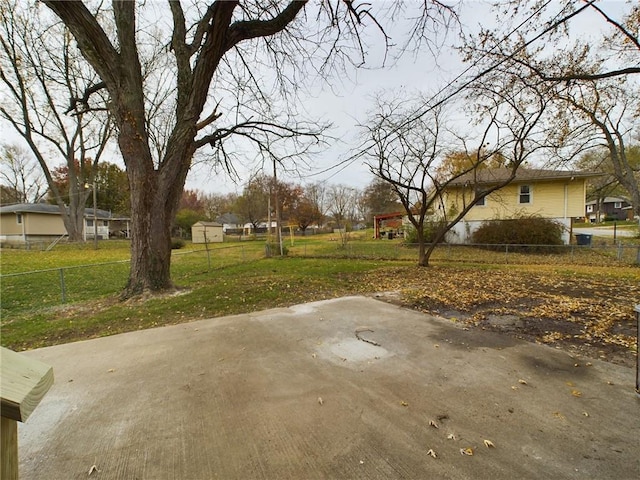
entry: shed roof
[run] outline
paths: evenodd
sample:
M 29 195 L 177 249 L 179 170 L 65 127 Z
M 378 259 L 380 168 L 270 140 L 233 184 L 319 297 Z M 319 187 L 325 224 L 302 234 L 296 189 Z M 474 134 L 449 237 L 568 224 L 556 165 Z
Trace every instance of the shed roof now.
M 192 227 L 195 226 L 214 227 L 222 227 L 222 224 L 216 222 L 204 221 L 198 221 L 192 225 Z

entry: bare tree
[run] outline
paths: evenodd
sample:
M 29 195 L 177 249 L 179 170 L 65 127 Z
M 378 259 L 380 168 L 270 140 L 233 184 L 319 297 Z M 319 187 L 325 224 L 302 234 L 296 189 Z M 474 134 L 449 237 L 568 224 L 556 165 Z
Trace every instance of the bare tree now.
M 357 190 L 352 187 L 340 184 L 334 184 L 329 187 L 328 192 L 328 211 L 336 223 L 336 227 L 341 231 L 347 228 L 347 223 L 353 219 L 353 213 L 356 207 L 355 205 L 357 194 Z
M 97 77 L 72 44 L 72 39 L 62 24 L 54 25 L 41 15 L 39 9 L 17 2 L 7 3 L 0 5 L 0 47 L 3 53 L 0 57 L 0 86 L 7 100 L 0 106 L 0 118 L 9 123 L 24 140 L 35 157 L 46 179 L 50 192 L 58 206 L 70 241 L 82 240 L 83 236 L 85 203 L 92 192 L 89 185 L 93 183 L 97 165 L 106 147 L 110 133 L 109 123 L 103 107 L 97 111 L 89 111 L 86 105 L 76 104 L 70 109 L 68 99 L 76 97 L 99 81 Z M 66 165 L 69 171 L 69 193 L 68 198 L 58 189 L 51 172 L 56 164 Z M 86 165 L 89 158 L 93 160 L 88 171 L 77 167 Z
M 640 215 L 640 172 L 627 156 L 626 147 L 632 131 L 637 130 L 638 104 L 638 88 L 633 75 L 639 73 L 640 45 L 637 28 L 640 24 L 640 8 L 630 5 L 628 12 L 618 19 L 605 11 L 606 6 L 593 2 L 553 2 L 546 4 L 538 4 L 525 11 L 528 18 L 515 29 L 510 21 L 505 21 L 499 29 L 482 31 L 479 35 L 467 39 L 464 49 L 467 60 L 485 71 L 501 71 L 508 75 L 536 77 L 556 105 L 557 116 L 549 119 L 557 133 L 558 150 L 571 148 L 572 154 L 565 153 L 564 164 L 570 163 L 577 155 L 597 146 L 604 146 L 608 150 L 614 178 L 628 191 L 636 215 Z M 570 27 L 591 12 L 602 20 L 602 26 L 610 27 L 608 34 L 604 28 L 600 41 L 572 37 Z M 522 20 L 517 14 L 505 16 L 514 19 Z M 506 2 L 509 7 L 523 2 Z
M 328 196 L 326 183 L 321 182 L 311 184 L 304 186 L 305 196 L 313 206 L 313 210 L 317 213 L 311 221 L 316 223 L 320 229 L 323 225 L 328 211 Z
M 130 178 L 132 201 L 132 252 L 130 276 L 125 295 L 173 288 L 170 276 L 170 227 L 194 154 L 203 147 L 213 147 L 214 157 L 232 170 L 235 150 L 228 142 L 240 136 L 253 143 L 262 157 L 280 160 L 286 149 L 272 150 L 274 139 L 285 139 L 289 152 L 305 151 L 307 145 L 318 141 L 321 130 L 301 123 L 297 117 L 284 113 L 277 117 L 279 106 L 270 108 L 265 93 L 272 91 L 281 94 L 296 88 L 310 74 L 325 74 L 333 68 L 343 68 L 363 58 L 366 44 L 358 32 L 367 23 L 378 29 L 371 5 L 348 1 L 324 1 L 312 8 L 304 1 L 279 2 L 275 1 L 223 1 L 195 2 L 186 10 L 180 1 L 168 2 L 172 23 L 166 27 L 170 37 L 153 38 L 147 34 L 148 26 L 164 19 L 158 8 L 123 0 L 113 0 L 111 12 L 90 9 L 81 1 L 44 0 L 45 4 L 69 27 L 84 55 L 98 73 L 109 96 L 109 108 L 118 131 L 118 143 Z M 148 99 L 156 96 L 158 79 L 165 79 L 172 93 L 166 97 L 172 121 L 166 127 L 167 140 L 155 158 L 152 149 Z M 152 82 L 144 82 L 145 44 L 167 46 L 165 69 L 156 73 Z M 425 18 L 450 13 L 451 9 L 438 2 L 427 1 L 437 10 L 424 10 Z M 244 107 L 244 95 L 250 95 L 249 110 Z M 114 27 L 112 36 L 105 25 Z
M 381 100 L 368 123 L 363 126 L 368 147 L 362 152 L 367 158 L 372 173 L 392 186 L 404 208 L 408 219 L 415 229 L 418 246 L 418 266 L 428 266 L 430 257 L 437 244 L 445 238 L 446 233 L 466 215 L 472 207 L 491 193 L 507 185 L 515 178 L 518 168 L 529 158 L 540 150 L 554 144 L 548 140 L 553 133 L 544 126 L 549 103 L 537 88 L 528 84 L 525 78 L 497 73 L 474 83 L 470 88 L 468 98 L 477 123 L 475 134 L 471 128 L 463 134 L 454 132 L 447 124 L 444 111 L 444 103 L 435 98 L 426 100 L 422 95 L 413 99 L 401 97 L 393 100 Z M 495 182 L 487 183 L 481 177 L 481 171 L 494 164 L 496 156 L 502 157 L 505 168 Z M 466 190 L 462 199 L 453 207 L 448 196 L 449 186 L 462 181 Z M 467 161 L 459 163 L 456 168 L 450 168 L 447 162 L 453 152 L 464 152 Z M 431 231 L 427 236 L 427 226 Z
M 604 147 L 608 151 L 607 162 L 617 183 L 627 191 L 636 216 L 640 217 L 640 167 L 629 155 L 627 143 L 631 141 L 631 136 L 639 127 L 637 111 L 640 107 L 638 100 L 640 90 L 623 79 L 618 79 L 612 82 L 598 81 L 581 81 L 559 89 L 555 98 L 564 103 L 573 110 L 574 114 L 571 126 L 573 131 L 584 131 L 588 132 L 589 146 Z
M 2 203 L 37 203 L 44 198 L 47 192 L 47 186 L 41 170 L 38 164 L 28 151 L 16 145 L 2 145 L 0 152 L 0 182 L 3 186 L 7 187 L 7 191 L 13 192 L 13 197 L 9 199 L 5 198 L 0 199 Z

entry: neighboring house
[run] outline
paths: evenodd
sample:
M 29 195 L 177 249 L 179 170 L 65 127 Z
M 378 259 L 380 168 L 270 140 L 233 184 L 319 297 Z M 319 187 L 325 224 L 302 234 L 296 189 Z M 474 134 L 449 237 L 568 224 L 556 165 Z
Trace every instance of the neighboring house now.
M 563 241 L 569 244 L 573 219 L 583 216 L 585 211 L 586 183 L 588 179 L 599 175 L 585 172 L 533 169 L 520 168 L 512 182 L 490 194 L 472 208 L 462 220 L 448 233 L 447 240 L 452 243 L 470 243 L 473 232 L 485 221 L 490 220 L 515 218 L 527 215 L 537 216 L 553 220 L 564 226 Z M 479 170 L 475 181 L 472 173 L 462 176 L 449 184 L 444 193 L 439 214 L 446 214 L 450 217 L 463 209 L 474 196 L 474 188 L 481 190 L 504 181 L 509 178 L 511 171 L 505 168 Z
M 629 220 L 633 219 L 633 211 L 630 202 L 620 197 L 606 197 L 602 199 L 586 202 L 585 211 L 585 217 L 591 222 L 598 222 L 608 220 Z
M 14 204 L 0 207 L 0 241 L 14 243 L 50 242 L 67 234 L 58 205 L 48 204 Z M 112 217 L 110 212 L 104 210 L 96 209 L 97 239 L 109 239 L 109 227 L 111 222 L 115 220 L 122 222 L 126 219 Z M 94 239 L 94 213 L 92 208 L 85 208 L 84 221 L 84 240 Z
M 241 233 L 243 229 L 244 224 L 236 214 L 230 213 L 225 213 L 214 220 L 218 223 L 222 225 L 224 234 L 229 230 L 233 233 Z
M 192 241 L 194 244 L 213 243 L 218 243 L 223 242 L 223 228 L 222 224 L 215 222 L 200 221 L 191 226 L 192 236 Z

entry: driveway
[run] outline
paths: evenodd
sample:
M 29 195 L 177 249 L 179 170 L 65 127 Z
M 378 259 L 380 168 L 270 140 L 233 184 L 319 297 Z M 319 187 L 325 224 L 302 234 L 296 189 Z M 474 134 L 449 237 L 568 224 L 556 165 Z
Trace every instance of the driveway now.
M 607 226 L 605 227 L 598 227 L 578 228 L 574 228 L 573 231 L 574 235 L 577 234 L 586 234 L 595 236 L 608 237 L 614 237 L 614 228 Z M 637 236 L 638 232 L 637 228 L 634 230 L 631 229 L 618 227 L 615 231 L 616 237 L 633 237 Z
M 634 393 L 635 369 L 573 357 L 561 351 L 489 332 L 465 330 L 454 323 L 366 297 L 350 297 L 255 313 L 200 321 L 34 350 L 25 354 L 54 366 L 56 383 L 26 424 L 19 426 L 21 478 L 26 479 L 436 479 L 636 479 L 640 470 L 640 398 Z

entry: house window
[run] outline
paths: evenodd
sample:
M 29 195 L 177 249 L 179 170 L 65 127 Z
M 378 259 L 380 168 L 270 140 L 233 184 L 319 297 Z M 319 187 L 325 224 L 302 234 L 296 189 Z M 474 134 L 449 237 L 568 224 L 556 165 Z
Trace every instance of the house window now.
M 586 208 L 587 213 L 592 213 L 593 211 L 593 205 L 587 205 Z
M 485 206 L 486 204 L 486 197 L 479 198 L 475 205 L 478 206 Z
M 17 215 L 16 213 L 16 220 L 17 224 L 21 224 L 23 223 L 22 214 L 18 213 Z
M 522 204 L 530 204 L 531 202 L 531 190 L 529 185 L 521 185 L 519 188 L 519 203 Z
M 89 227 L 93 227 L 93 220 L 91 219 L 86 219 L 86 226 Z
M 622 207 L 622 202 L 614 202 L 614 209 L 621 209 Z

